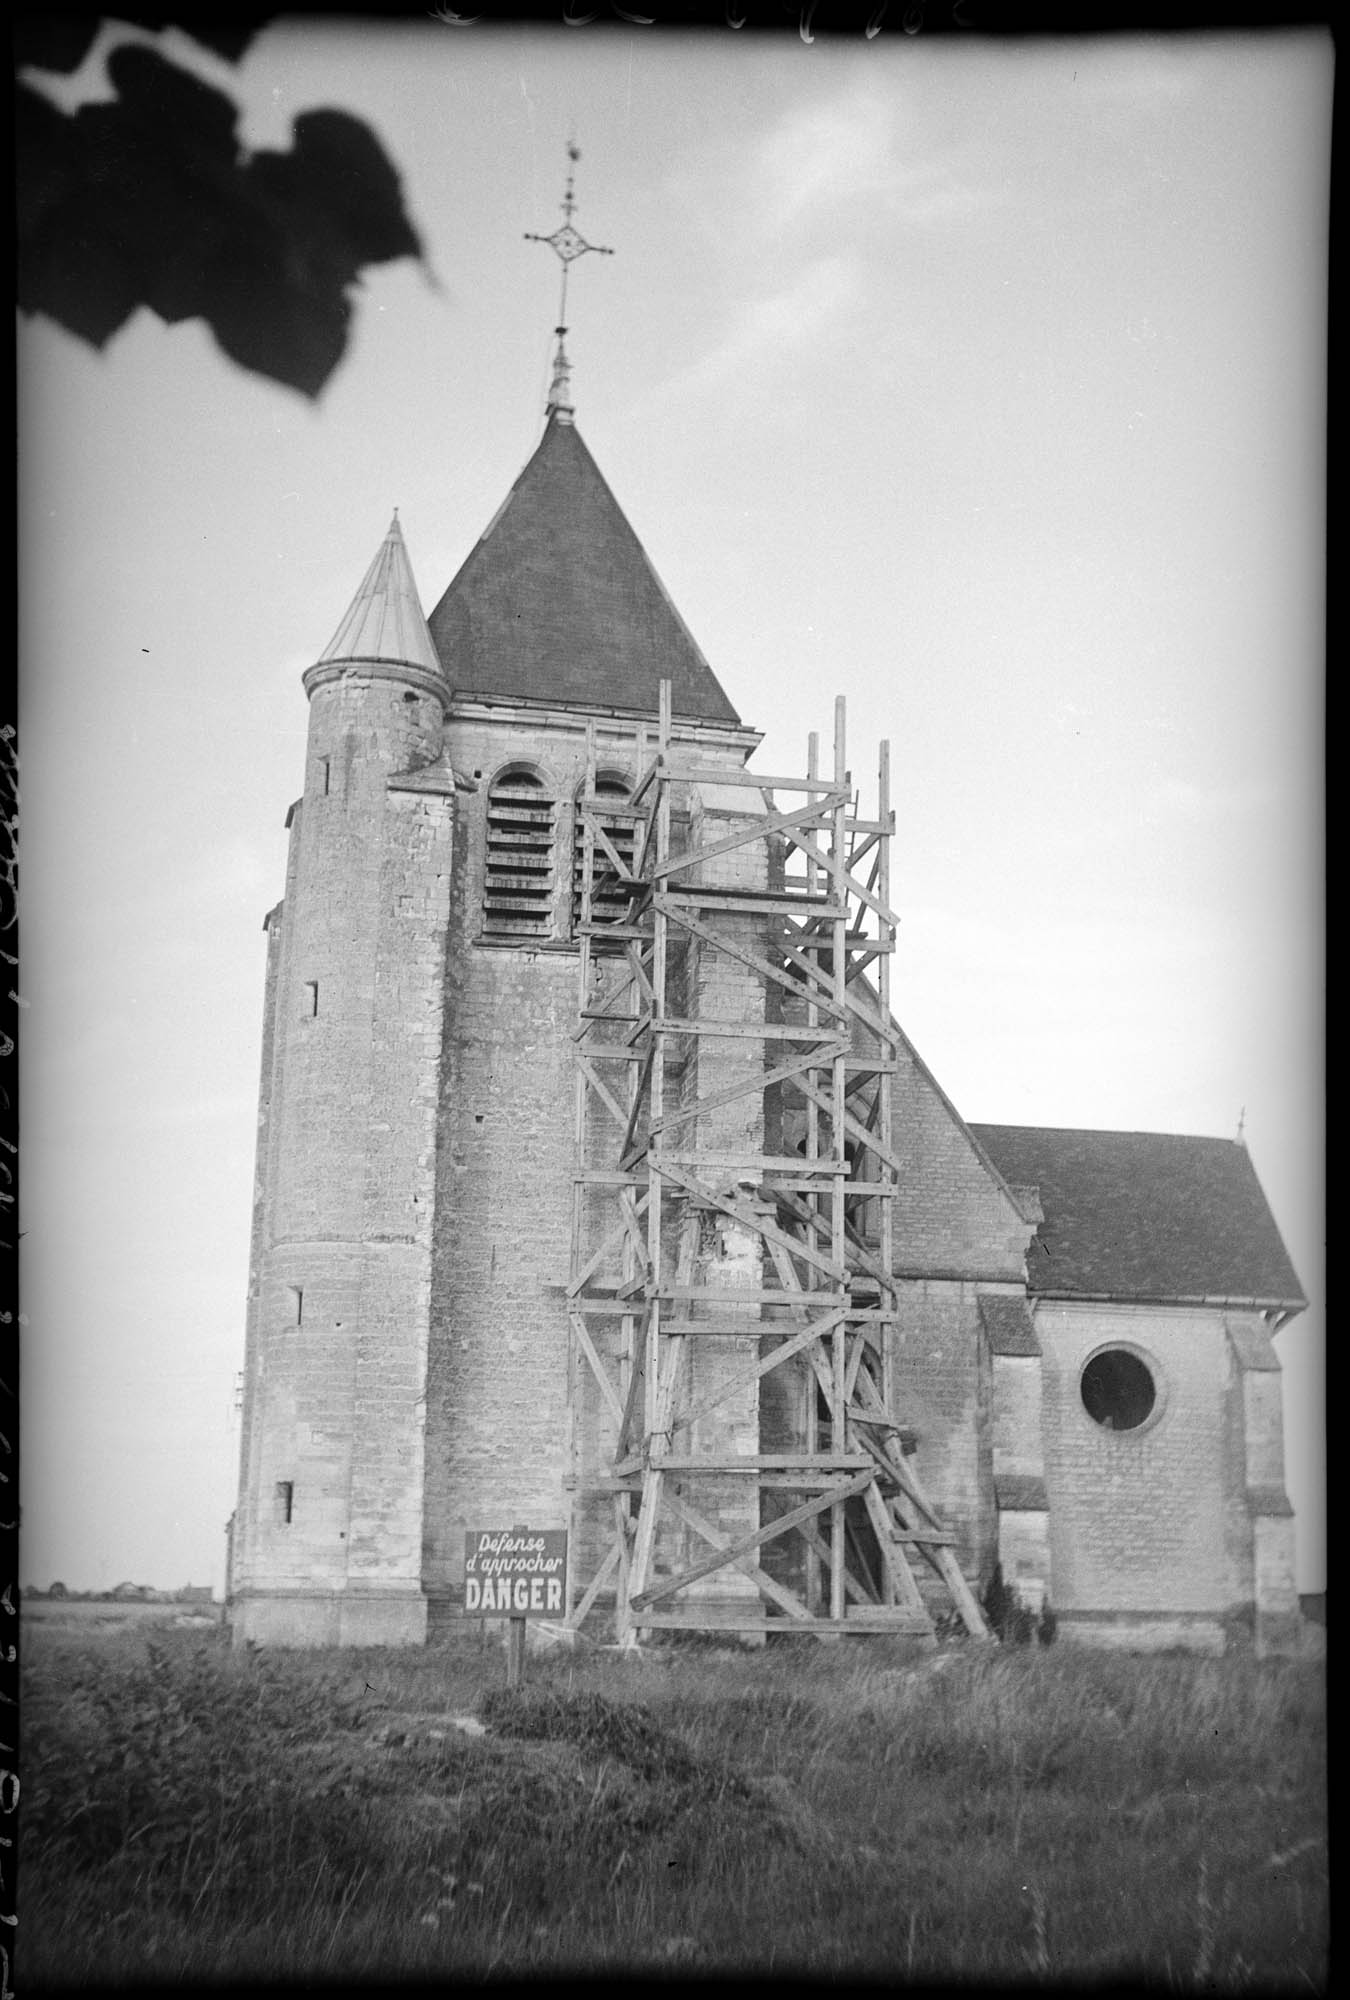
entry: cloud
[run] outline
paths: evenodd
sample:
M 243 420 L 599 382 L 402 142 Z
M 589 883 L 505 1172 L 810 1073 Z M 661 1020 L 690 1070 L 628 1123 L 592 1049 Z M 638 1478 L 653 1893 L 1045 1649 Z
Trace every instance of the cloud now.
M 827 103 L 814 103 L 789 111 L 759 143 L 750 180 L 754 195 L 752 206 L 759 229 L 772 238 L 826 217 L 836 229 L 852 219 L 872 228 L 879 217 L 923 225 L 953 221 L 1003 203 L 1007 187 L 972 172 L 970 162 L 957 147 L 917 145 L 902 120 L 903 100 L 893 91 L 883 96 L 872 84 L 850 89 Z
M 886 191 L 893 173 L 892 112 L 870 90 L 852 91 L 828 104 L 812 104 L 793 110 L 765 135 L 757 149 L 756 172 L 761 220 L 770 231 L 779 234 L 814 210 Z
M 657 387 L 653 400 L 666 404 L 676 395 L 696 395 L 715 389 L 734 377 L 755 381 L 810 344 L 858 300 L 861 288 L 860 273 L 853 259 L 838 254 L 819 258 L 803 268 L 788 286 L 745 302 L 734 311 L 716 347 Z

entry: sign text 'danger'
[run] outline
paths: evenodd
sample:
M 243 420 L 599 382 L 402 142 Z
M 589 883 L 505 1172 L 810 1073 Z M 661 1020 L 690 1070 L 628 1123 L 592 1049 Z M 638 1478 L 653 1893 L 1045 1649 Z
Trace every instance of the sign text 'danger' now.
M 464 1614 L 469 1615 L 497 1615 L 515 1617 L 556 1616 L 562 1615 L 567 1555 L 567 1530 L 517 1528 L 470 1531 L 466 1535 Z

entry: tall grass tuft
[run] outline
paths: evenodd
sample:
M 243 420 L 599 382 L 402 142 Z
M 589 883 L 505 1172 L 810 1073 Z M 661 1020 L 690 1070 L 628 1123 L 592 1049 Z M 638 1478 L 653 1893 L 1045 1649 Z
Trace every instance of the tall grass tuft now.
M 1324 1690 L 1318 1668 L 1241 1660 L 1123 1659 L 1066 1648 L 951 1646 L 923 1659 L 888 1639 L 822 1647 L 786 1639 L 752 1654 L 715 1646 L 532 1659 L 522 1688 L 505 1689 L 502 1654 L 467 1629 L 437 1651 L 238 1655 L 167 1629 L 149 1638 L 34 1639 L 25 1672 L 19 1962 L 22 1983 L 478 1976 L 712 1970 L 943 1980 L 1015 1978 L 1322 1985 L 1326 1976 Z

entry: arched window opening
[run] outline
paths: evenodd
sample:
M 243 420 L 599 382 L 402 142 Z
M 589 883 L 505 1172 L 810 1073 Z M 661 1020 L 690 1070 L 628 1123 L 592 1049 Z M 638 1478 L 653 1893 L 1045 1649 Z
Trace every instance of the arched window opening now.
M 1139 1428 L 1153 1412 L 1157 1399 L 1157 1389 L 1151 1370 L 1138 1355 L 1126 1348 L 1110 1348 L 1093 1356 L 1083 1370 L 1080 1386 L 1083 1404 L 1090 1417 L 1105 1430 L 1127 1431 Z
M 613 775 L 601 775 L 596 779 L 592 795 L 598 803 L 599 826 L 626 869 L 633 869 L 640 817 L 619 807 L 629 797 L 627 781 Z M 628 913 L 630 891 L 617 872 L 615 862 L 597 834 L 593 841 L 591 875 L 590 920 L 602 924 L 622 922 Z M 572 895 L 572 922 L 574 933 L 582 918 L 587 835 L 581 809 L 585 794 L 579 795 L 574 837 Z
M 515 768 L 503 772 L 494 782 L 488 795 L 486 854 L 483 911 L 485 933 L 508 938 L 548 937 L 551 930 L 554 858 L 555 805 L 540 775 L 525 768 Z

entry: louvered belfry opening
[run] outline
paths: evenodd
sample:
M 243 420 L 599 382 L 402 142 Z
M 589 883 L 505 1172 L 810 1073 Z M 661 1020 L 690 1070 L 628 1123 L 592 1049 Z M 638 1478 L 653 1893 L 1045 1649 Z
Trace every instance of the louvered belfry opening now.
M 540 774 L 518 766 L 502 772 L 492 785 L 488 798 L 486 856 L 483 907 L 484 931 L 495 936 L 522 938 L 545 937 L 551 934 L 556 807 Z
M 589 802 L 597 808 L 590 868 L 590 921 L 599 924 L 621 923 L 627 915 L 632 886 L 623 879 L 615 862 L 631 873 L 640 816 L 628 806 L 630 787 L 621 777 L 602 775 L 597 778 Z M 582 814 L 578 811 L 573 853 L 572 900 L 572 924 L 574 936 L 583 915 L 583 896 L 587 867 L 587 839 Z

